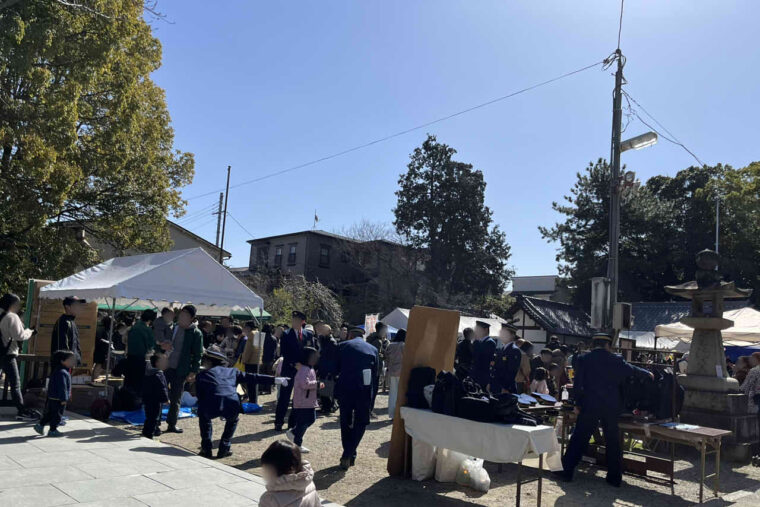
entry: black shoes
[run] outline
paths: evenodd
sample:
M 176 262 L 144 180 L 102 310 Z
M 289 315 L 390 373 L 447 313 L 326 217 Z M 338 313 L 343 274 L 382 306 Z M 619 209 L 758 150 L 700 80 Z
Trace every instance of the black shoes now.
M 201 449 L 201 451 L 197 454 L 200 456 L 204 458 L 211 459 L 213 458 L 211 449 Z
M 165 432 L 168 433 L 175 433 L 180 434 L 184 432 L 184 430 L 175 426 L 171 426 L 167 428 Z
M 339 467 L 343 470 L 347 470 L 350 468 L 351 464 L 351 458 L 341 458 L 340 463 Z
M 225 448 L 221 447 L 218 450 L 217 457 L 215 458 L 220 459 L 233 455 L 230 449 L 231 448 Z
M 159 427 L 156 427 L 153 434 L 154 437 L 159 437 L 162 433 L 162 432 Z
M 622 479 L 612 479 L 608 477 L 604 480 L 610 485 L 617 488 L 620 488 L 622 484 Z
M 283 427 L 282 424 L 278 425 L 276 424 L 274 428 L 274 431 L 281 432 L 283 431 Z
M 350 466 L 355 466 L 356 457 L 354 456 L 350 458 Z

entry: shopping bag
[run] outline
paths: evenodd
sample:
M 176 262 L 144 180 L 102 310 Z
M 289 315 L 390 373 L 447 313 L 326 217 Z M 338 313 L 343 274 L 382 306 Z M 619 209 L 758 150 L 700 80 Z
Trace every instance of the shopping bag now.
M 469 458 L 467 455 L 447 449 L 439 448 L 436 453 L 435 476 L 435 480 L 439 482 L 455 482 L 458 470 L 462 463 Z
M 413 438 L 412 443 L 412 465 L 411 476 L 413 480 L 422 481 L 432 478 L 434 475 L 436 467 L 436 447 Z

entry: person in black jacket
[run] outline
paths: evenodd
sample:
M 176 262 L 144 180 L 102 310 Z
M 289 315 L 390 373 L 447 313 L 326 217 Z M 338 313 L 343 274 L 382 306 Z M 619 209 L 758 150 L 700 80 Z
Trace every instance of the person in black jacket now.
M 455 356 L 455 366 L 456 376 L 461 380 L 469 376 L 472 367 L 474 331 L 472 328 L 468 327 L 463 330 L 463 340 L 457 344 Z
M 67 350 L 73 352 L 76 358 L 75 366 L 81 363 L 82 360 L 78 328 L 75 321 L 86 301 L 72 296 L 69 296 L 63 299 L 64 314 L 61 315 L 54 325 L 51 337 L 51 351 Z
M 277 348 L 279 344 L 277 337 L 274 336 L 274 328 L 270 323 L 263 326 L 264 340 L 262 355 L 262 368 L 261 373 L 267 375 L 274 375 L 274 363 L 277 358 Z M 261 391 L 262 394 L 271 394 L 271 387 L 265 385 Z
M 319 322 L 315 327 L 318 337 L 320 355 L 316 370 L 318 379 L 323 382 L 326 381 L 334 381 L 337 365 L 338 343 L 332 335 L 332 328 L 324 322 Z M 334 396 L 325 396 L 320 392 L 319 400 L 322 412 L 328 414 L 334 410 Z
M 54 366 L 49 378 L 48 385 L 48 394 L 45 409 L 39 421 L 34 427 L 35 431 L 41 435 L 44 435 L 44 427 L 48 424 L 50 428 L 48 434 L 49 437 L 59 437 L 64 435 L 56 429 L 61 422 L 67 401 L 70 399 L 71 389 L 71 376 L 69 372 L 76 364 L 77 358 L 73 352 L 68 350 L 58 350 L 52 354 L 52 358 L 51 362 Z
M 605 438 L 607 473 L 607 482 L 618 488 L 622 483 L 622 451 L 619 437 L 618 420 L 622 407 L 622 403 L 620 391 L 622 383 L 629 377 L 654 378 L 651 372 L 628 363 L 620 356 L 611 351 L 612 337 L 605 333 L 596 333 L 593 339 L 593 350 L 579 357 L 576 363 L 577 369 L 574 381 L 574 399 L 577 422 L 562 460 L 563 470 L 555 473 L 563 480 L 568 481 L 572 480 L 574 470 L 583 456 L 592 435 L 601 425 Z
M 142 402 L 144 407 L 145 417 L 142 434 L 144 437 L 152 439 L 155 436 L 160 436 L 161 432 L 159 427 L 160 421 L 162 404 L 168 403 L 169 399 L 168 387 L 164 372 L 168 366 L 168 358 L 164 353 L 156 352 L 150 358 L 150 367 L 146 369 L 145 375 L 142 385 Z

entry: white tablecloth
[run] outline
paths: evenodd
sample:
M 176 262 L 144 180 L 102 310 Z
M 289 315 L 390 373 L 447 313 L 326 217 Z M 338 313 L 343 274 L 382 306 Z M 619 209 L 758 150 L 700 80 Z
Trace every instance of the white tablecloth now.
M 547 461 L 548 467 L 552 470 L 559 469 L 560 448 L 555 430 L 552 426 L 538 426 L 510 425 L 494 423 L 483 423 L 409 407 L 401 407 L 401 416 L 404 421 L 406 433 L 411 437 L 434 446 L 448 449 L 495 463 L 513 463 L 548 452 Z

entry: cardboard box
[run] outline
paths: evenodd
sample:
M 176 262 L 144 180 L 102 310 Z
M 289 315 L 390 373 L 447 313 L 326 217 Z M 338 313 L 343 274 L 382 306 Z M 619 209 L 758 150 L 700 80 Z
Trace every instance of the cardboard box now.
M 113 386 L 101 384 L 94 385 L 90 384 L 84 385 L 72 385 L 72 391 L 71 398 L 67 406 L 68 410 L 85 413 L 89 412 L 91 406 L 94 401 L 98 399 L 106 399 L 109 403 L 113 403 L 113 398 L 114 390 Z

